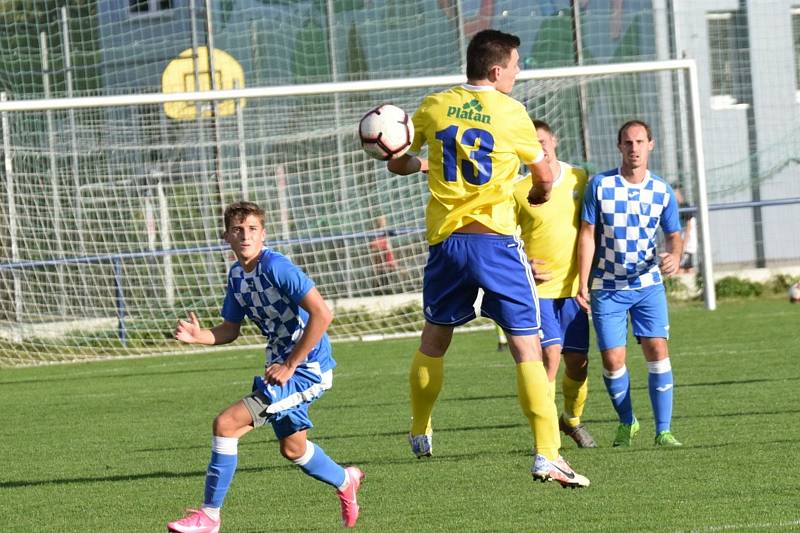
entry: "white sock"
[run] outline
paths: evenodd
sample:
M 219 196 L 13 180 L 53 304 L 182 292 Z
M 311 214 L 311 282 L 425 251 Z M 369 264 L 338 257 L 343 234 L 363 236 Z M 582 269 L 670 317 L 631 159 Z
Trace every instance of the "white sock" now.
M 203 512 L 213 520 L 218 521 L 220 517 L 220 508 L 216 508 L 203 506 L 201 509 Z
M 341 486 L 337 487 L 338 491 L 343 491 L 349 484 L 350 481 L 348 472 L 345 468 L 345 477 L 344 481 Z

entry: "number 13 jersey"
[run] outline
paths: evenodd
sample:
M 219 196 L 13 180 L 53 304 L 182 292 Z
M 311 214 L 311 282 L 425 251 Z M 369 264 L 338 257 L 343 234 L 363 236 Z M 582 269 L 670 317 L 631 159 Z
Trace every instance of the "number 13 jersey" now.
M 415 135 L 408 154 L 417 155 L 424 144 L 428 143 L 428 183 L 431 195 L 426 212 L 426 237 L 431 246 L 442 241 L 459 228 L 474 221 L 482 224 L 499 234 L 514 235 L 516 228 L 514 190 L 514 182 L 521 162 L 527 165 L 542 160 L 544 155 L 531 119 L 524 106 L 520 102 L 490 86 L 475 86 L 466 84 L 426 96 L 413 116 Z

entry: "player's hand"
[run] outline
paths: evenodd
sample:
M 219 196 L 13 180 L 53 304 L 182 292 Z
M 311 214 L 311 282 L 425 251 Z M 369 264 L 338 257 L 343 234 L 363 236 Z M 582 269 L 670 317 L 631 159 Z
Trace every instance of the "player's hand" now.
M 174 338 L 179 341 L 190 344 L 198 342 L 197 336 L 200 330 L 202 329 L 194 312 L 189 312 L 188 316 L 188 320 L 179 320 L 174 334 Z
M 577 294 L 575 298 L 578 304 L 587 314 L 591 314 L 590 298 L 589 293 L 588 287 L 580 287 Z
M 531 206 L 537 206 L 541 205 L 545 203 L 549 200 L 550 196 L 550 191 L 545 189 L 540 185 L 535 182 L 530 190 L 527 199 Z
M 265 371 L 265 380 L 268 384 L 281 386 L 285 385 L 294 373 L 294 369 L 283 363 L 272 363 Z
M 663 274 L 670 276 L 678 272 L 680 264 L 679 258 L 673 254 L 666 252 L 658 254 L 661 259 L 660 268 Z
M 540 283 L 553 279 L 552 271 L 543 268 L 539 265 L 543 265 L 546 263 L 543 259 L 531 258 L 529 260 L 535 282 Z

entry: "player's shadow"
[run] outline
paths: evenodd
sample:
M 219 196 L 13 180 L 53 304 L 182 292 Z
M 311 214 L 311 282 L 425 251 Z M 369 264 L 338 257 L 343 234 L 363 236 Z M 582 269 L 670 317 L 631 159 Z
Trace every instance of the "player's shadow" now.
M 207 471 L 204 469 L 190 472 L 181 472 L 159 471 L 137 474 L 123 474 L 107 476 L 94 476 L 48 479 L 7 481 L 0 482 L 0 488 L 24 488 L 53 485 L 55 486 L 87 483 L 110 482 L 122 482 L 152 479 L 201 478 L 205 478 Z M 289 464 L 284 465 L 253 467 L 243 467 L 237 468 L 237 472 L 248 472 L 255 473 L 284 470 L 295 470 L 296 466 Z

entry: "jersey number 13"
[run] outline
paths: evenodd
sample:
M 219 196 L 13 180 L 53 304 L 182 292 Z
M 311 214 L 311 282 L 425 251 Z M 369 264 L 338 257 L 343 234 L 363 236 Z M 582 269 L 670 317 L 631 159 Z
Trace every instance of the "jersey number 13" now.
M 452 125 L 435 133 L 436 139 L 442 142 L 444 180 L 450 182 L 455 182 L 457 178 L 457 142 L 465 146 L 474 147 L 477 140 L 481 141 L 478 147 L 470 151 L 467 159 L 461 160 L 461 173 L 466 181 L 474 185 L 483 185 L 491 179 L 492 173 L 492 160 L 490 155 L 494 147 L 494 139 L 490 132 L 477 128 L 472 128 L 465 130 L 459 142 L 456 138 L 459 129 L 456 125 Z

